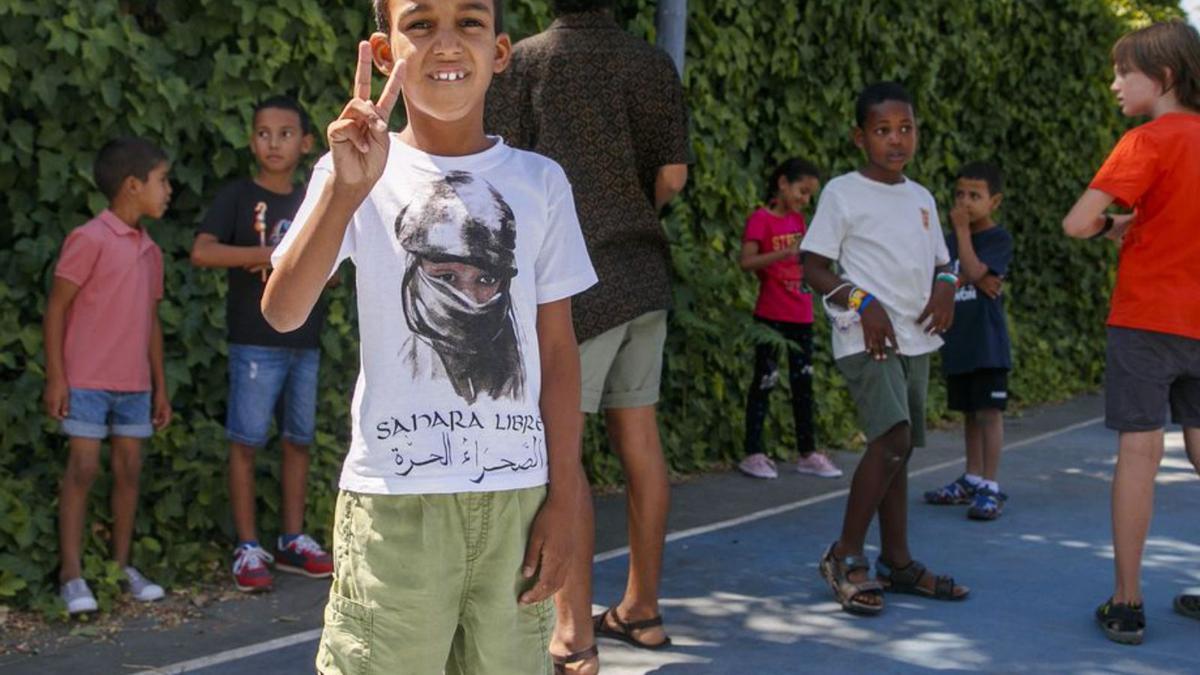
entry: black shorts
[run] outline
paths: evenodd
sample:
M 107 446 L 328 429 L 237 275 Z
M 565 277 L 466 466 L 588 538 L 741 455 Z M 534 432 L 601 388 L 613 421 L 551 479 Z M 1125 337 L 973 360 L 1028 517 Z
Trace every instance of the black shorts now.
M 1130 432 L 1159 430 L 1166 426 L 1166 411 L 1170 409 L 1172 422 L 1187 427 L 1200 427 L 1200 340 L 1181 336 L 1129 328 L 1109 327 L 1107 333 L 1105 397 L 1106 401 L 1106 425 L 1111 429 Z
M 1008 395 L 1008 370 L 1001 368 L 985 368 L 966 373 L 947 376 L 947 403 L 949 409 L 966 413 L 984 410 L 1006 410 Z

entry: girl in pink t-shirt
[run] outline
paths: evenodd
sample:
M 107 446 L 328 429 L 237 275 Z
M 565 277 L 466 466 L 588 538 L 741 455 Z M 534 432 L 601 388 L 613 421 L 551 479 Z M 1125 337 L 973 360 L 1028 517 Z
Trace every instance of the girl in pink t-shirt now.
M 806 229 L 803 211 L 819 188 L 819 173 L 813 164 L 793 157 L 785 161 L 775 169 L 767 183 L 767 202 L 748 217 L 739 262 L 743 270 L 756 272 L 761 285 L 754 313 L 755 320 L 775 330 L 788 340 L 787 354 L 797 446 L 800 454 L 797 472 L 826 477 L 837 477 L 843 474 L 825 455 L 815 451 L 812 392 L 812 333 L 813 311 L 812 296 L 802 289 L 803 271 L 799 261 L 799 246 Z M 758 343 L 755 349 L 755 369 L 747 400 L 745 456 L 737 468 L 747 475 L 758 478 L 777 478 L 776 466 L 764 450 L 762 433 L 770 393 L 779 379 L 778 348 L 774 343 Z

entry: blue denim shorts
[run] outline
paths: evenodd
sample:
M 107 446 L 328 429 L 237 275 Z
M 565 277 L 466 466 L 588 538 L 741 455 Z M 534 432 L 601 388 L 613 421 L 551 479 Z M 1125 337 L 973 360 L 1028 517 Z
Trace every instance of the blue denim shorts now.
M 69 413 L 61 422 L 62 432 L 71 437 L 102 439 L 113 436 L 148 439 L 154 431 L 151 421 L 151 392 L 123 392 L 77 388 L 69 388 Z
M 266 446 L 272 418 L 277 418 L 282 437 L 299 445 L 310 445 L 314 438 L 318 375 L 320 356 L 318 349 L 298 349 L 235 344 L 230 344 L 228 350 L 230 389 L 226 424 L 228 440 L 255 448 Z

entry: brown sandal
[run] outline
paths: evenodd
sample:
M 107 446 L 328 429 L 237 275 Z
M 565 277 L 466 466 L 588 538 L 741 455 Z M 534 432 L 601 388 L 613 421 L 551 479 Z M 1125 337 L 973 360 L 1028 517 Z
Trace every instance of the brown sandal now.
M 644 642 L 633 636 L 633 631 L 646 629 L 663 625 L 663 619 L 661 615 L 644 620 L 628 622 L 621 620 L 614 608 L 609 608 L 600 614 L 593 616 L 594 631 L 596 635 L 618 640 L 638 648 L 650 650 L 659 650 L 669 647 L 672 642 L 670 637 L 665 637 L 661 642 L 652 644 Z M 610 616 L 618 629 L 610 627 L 606 619 Z
M 870 567 L 868 559 L 860 554 L 838 559 L 834 553 L 836 542 L 829 546 L 821 558 L 819 567 L 821 575 L 829 585 L 841 607 L 848 613 L 866 616 L 878 615 L 883 609 L 883 585 L 877 581 L 868 579 L 858 582 L 849 581 L 849 574 L 859 570 L 869 571 Z M 877 605 L 863 602 L 864 596 L 876 597 L 879 601 Z
M 880 558 L 876 562 L 877 578 L 887 592 L 910 594 L 937 600 L 958 601 L 966 599 L 969 594 L 969 588 L 957 585 L 952 577 L 945 575 L 932 575 L 922 563 L 912 559 L 906 566 L 898 567 Z M 920 585 L 927 576 L 932 576 L 934 581 L 932 590 Z
M 598 649 L 597 645 L 593 645 L 583 650 L 562 656 L 551 654 L 555 675 L 569 675 L 566 666 L 573 663 L 576 663 L 598 657 Z

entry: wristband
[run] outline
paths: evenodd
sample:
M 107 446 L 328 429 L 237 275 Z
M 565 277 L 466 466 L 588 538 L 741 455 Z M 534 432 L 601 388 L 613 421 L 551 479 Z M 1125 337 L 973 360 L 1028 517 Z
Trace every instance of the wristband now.
M 863 299 L 856 311 L 860 316 L 871 303 L 875 300 L 874 296 L 868 293 Z
M 958 277 L 951 273 L 946 272 L 938 273 L 935 279 L 937 281 L 942 281 L 950 284 L 956 288 L 958 284 Z
M 869 293 L 856 287 L 857 288 L 852 289 L 848 297 L 847 304 L 848 309 L 858 312 L 863 303 L 865 298 L 869 297 Z
M 1089 237 L 1089 239 L 1096 239 L 1101 238 L 1108 234 L 1113 228 L 1115 223 L 1112 215 L 1106 213 L 1104 216 L 1104 222 L 1102 228 L 1096 233 Z

